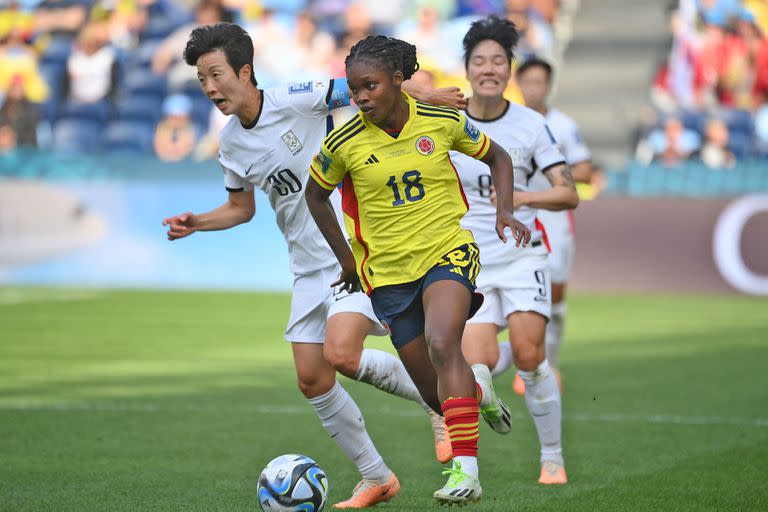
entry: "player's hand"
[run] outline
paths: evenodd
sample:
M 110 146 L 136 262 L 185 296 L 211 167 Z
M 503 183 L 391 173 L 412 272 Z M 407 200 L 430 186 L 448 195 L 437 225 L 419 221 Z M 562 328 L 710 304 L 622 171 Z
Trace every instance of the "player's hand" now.
M 438 88 L 433 90 L 430 92 L 428 102 L 436 105 L 465 110 L 467 106 L 467 100 L 464 96 L 459 87 L 452 86 L 450 87 Z
M 163 219 L 162 225 L 169 227 L 167 234 L 168 240 L 172 241 L 178 239 L 183 238 L 192 234 L 197 230 L 196 216 L 190 212 L 184 212 L 186 213 Z
M 335 282 L 331 284 L 332 289 L 339 286 L 339 290 L 348 292 L 349 293 L 353 293 L 361 290 L 360 281 L 354 266 L 350 269 L 342 268 L 339 278 Z
M 508 241 L 504 231 L 507 227 L 511 229 L 513 237 L 516 242 L 516 246 L 526 246 L 531 238 L 531 232 L 525 225 L 520 222 L 509 212 L 497 212 L 496 232 L 500 239 L 505 243 Z

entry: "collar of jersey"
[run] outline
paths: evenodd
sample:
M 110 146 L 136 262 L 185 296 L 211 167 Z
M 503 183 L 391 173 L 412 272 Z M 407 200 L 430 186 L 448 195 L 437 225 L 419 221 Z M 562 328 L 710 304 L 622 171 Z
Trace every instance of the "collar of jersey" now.
M 416 115 L 416 104 L 414 99 L 406 93 L 401 91 L 401 93 L 408 103 L 409 107 L 409 116 L 407 121 L 400 132 L 397 138 L 393 138 L 392 136 L 382 129 L 369 121 L 362 113 L 360 114 L 366 126 L 374 132 L 380 138 L 388 143 L 404 139 L 408 134 L 409 130 L 415 119 Z

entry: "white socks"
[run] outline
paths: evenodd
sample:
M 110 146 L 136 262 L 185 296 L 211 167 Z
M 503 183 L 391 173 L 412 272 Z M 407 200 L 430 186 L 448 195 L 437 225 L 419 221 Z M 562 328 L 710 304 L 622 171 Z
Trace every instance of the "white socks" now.
M 477 457 L 465 456 L 456 456 L 453 460 L 461 465 L 461 469 L 463 472 L 476 478 L 479 478 L 479 470 L 478 466 Z
M 557 304 L 552 304 L 551 316 L 546 329 L 546 354 L 547 360 L 552 367 L 559 368 L 559 352 L 564 326 L 565 317 L 567 312 L 567 307 L 566 303 L 562 302 Z
M 323 395 L 308 399 L 319 417 L 324 428 L 350 460 L 354 463 L 364 479 L 380 482 L 388 482 L 391 472 L 374 446 L 365 428 L 365 424 L 360 410 L 350 395 L 336 382 L 329 392 Z
M 491 371 L 491 375 L 494 377 L 500 375 L 508 370 L 513 365 L 513 355 L 511 343 L 507 340 L 498 343 L 499 347 L 499 358 L 496 364 Z
M 562 411 L 560 391 L 555 375 L 546 359 L 534 372 L 517 371 L 525 383 L 525 402 L 533 418 L 537 431 L 541 447 L 541 462 L 550 461 L 563 466 L 561 438 L 561 421 Z
M 425 403 L 416 387 L 399 358 L 387 352 L 373 349 L 363 349 L 357 371 L 355 375 L 355 380 L 369 384 L 385 392 L 419 403 L 427 412 L 432 411 L 430 407 Z

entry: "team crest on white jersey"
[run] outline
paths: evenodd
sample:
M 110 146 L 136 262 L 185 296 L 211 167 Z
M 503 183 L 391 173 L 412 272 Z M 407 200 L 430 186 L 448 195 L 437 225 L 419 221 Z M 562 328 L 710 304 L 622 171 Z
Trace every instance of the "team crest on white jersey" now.
M 522 159 L 522 148 L 508 148 L 508 154 L 509 154 L 514 166 L 521 166 L 523 162 Z
M 297 154 L 304 148 L 301 142 L 291 129 L 288 132 L 284 133 L 281 137 L 282 140 L 294 156 Z
M 416 148 L 418 152 L 422 155 L 427 156 L 433 153 L 435 146 L 433 139 L 428 136 L 422 136 L 417 139 L 416 144 Z

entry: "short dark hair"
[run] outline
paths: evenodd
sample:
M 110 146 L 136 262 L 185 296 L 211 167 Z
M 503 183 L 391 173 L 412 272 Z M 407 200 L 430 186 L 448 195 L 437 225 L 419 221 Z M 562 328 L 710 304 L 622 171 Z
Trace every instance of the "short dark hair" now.
M 217 23 L 219 24 L 198 27 L 193 30 L 186 45 L 183 56 L 186 63 L 191 66 L 196 66 L 198 59 L 204 54 L 216 50 L 220 50 L 225 54 L 227 61 L 237 74 L 246 64 L 251 66 L 251 81 L 256 86 L 257 82 L 253 70 L 254 49 L 252 40 L 249 34 L 241 26 L 231 23 Z
M 405 79 L 410 79 L 419 68 L 416 55 L 416 47 L 404 41 L 382 35 L 365 37 L 350 48 L 350 52 L 345 60 L 345 66 L 347 70 L 354 62 L 362 60 L 378 62 L 384 66 L 393 74 L 397 71 L 401 71 Z
M 519 34 L 515 25 L 511 20 L 492 15 L 485 18 L 473 22 L 470 27 L 463 40 L 465 67 L 467 69 L 469 65 L 470 56 L 475 47 L 484 40 L 491 40 L 497 42 L 504 50 L 509 61 L 510 65 L 514 57 L 514 50 L 518 43 L 519 39 Z
M 539 67 L 545 70 L 547 77 L 548 81 L 552 82 L 551 81 L 553 73 L 553 68 L 551 64 L 545 60 L 538 57 L 534 56 L 529 58 L 519 65 L 516 71 L 516 76 L 520 76 L 527 70 L 535 67 Z

